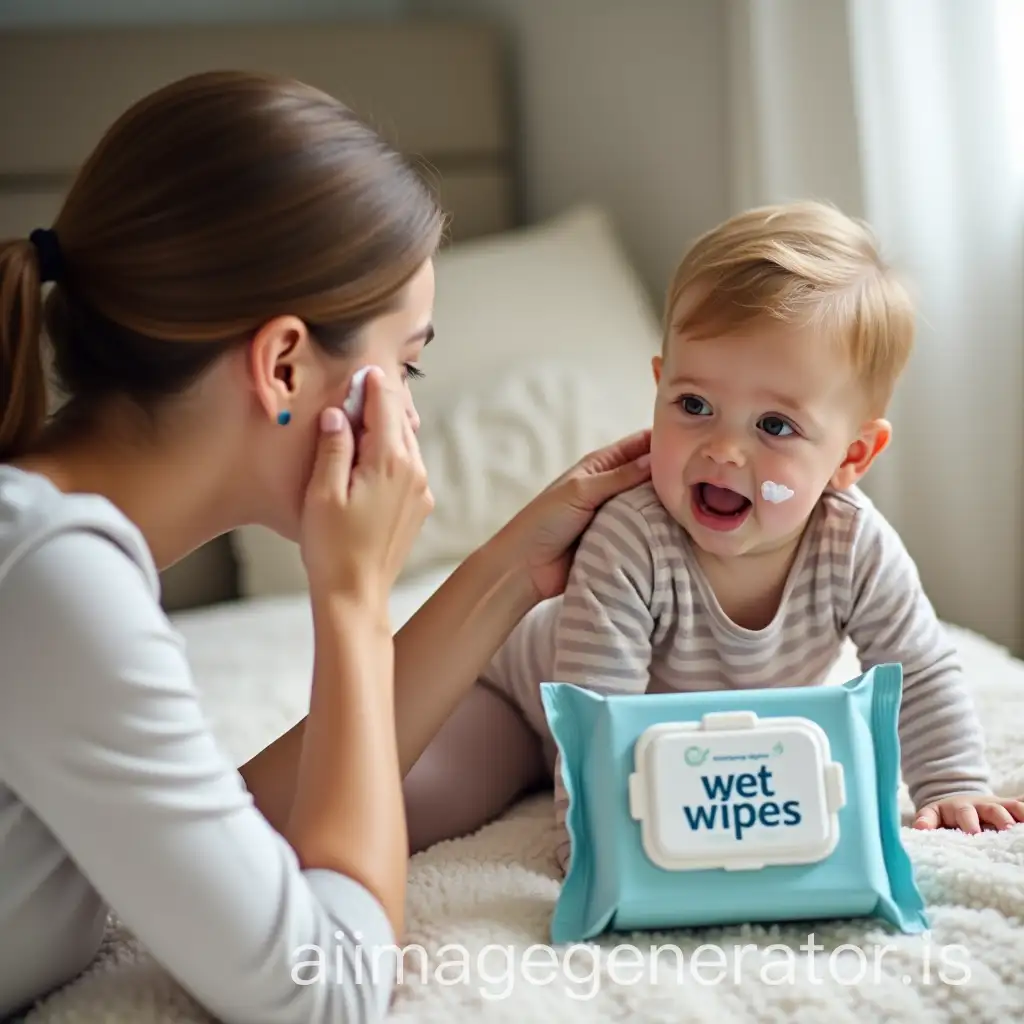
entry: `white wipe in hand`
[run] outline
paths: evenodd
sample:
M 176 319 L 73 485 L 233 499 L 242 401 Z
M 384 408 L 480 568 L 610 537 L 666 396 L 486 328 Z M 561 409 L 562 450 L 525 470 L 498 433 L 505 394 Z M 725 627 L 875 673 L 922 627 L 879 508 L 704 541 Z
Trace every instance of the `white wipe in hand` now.
M 763 481 L 761 488 L 761 493 L 763 498 L 768 501 L 774 503 L 782 502 L 789 499 L 794 495 L 794 491 L 789 488 L 785 485 L 771 481 Z
M 365 382 L 367 374 L 374 367 L 367 365 L 356 371 L 351 380 L 349 392 L 342 405 L 342 409 L 352 425 L 353 432 L 357 432 L 362 429 L 365 397 Z

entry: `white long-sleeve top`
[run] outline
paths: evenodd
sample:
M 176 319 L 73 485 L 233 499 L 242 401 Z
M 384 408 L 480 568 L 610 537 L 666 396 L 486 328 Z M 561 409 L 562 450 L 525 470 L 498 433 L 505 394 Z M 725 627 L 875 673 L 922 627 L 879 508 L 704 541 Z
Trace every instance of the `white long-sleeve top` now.
M 108 911 L 113 911 L 185 990 L 225 1024 L 358 1024 L 383 1017 L 394 985 L 394 935 L 378 900 L 358 882 L 328 870 L 302 870 L 293 851 L 256 808 L 235 766 L 219 747 L 203 714 L 182 643 L 160 606 L 158 573 L 141 534 L 109 502 L 92 495 L 64 495 L 39 475 L 0 465 L 0 1019 L 32 1003 L 85 969 L 99 948 Z

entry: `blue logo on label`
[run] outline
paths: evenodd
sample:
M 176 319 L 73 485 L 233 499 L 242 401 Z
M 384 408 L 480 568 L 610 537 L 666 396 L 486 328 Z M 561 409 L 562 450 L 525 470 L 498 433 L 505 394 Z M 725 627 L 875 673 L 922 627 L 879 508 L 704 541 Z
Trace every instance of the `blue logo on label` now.
M 700 776 L 704 792 L 710 804 L 684 805 L 682 809 L 690 829 L 695 831 L 720 829 L 733 832 L 737 840 L 743 840 L 745 831 L 758 824 L 767 828 L 798 826 L 802 820 L 799 800 L 788 800 L 780 803 L 772 786 L 772 773 L 763 764 L 756 772 L 732 773 Z M 691 747 L 683 754 L 687 763 L 691 763 L 689 755 Z M 767 798 L 755 804 L 754 799 Z
M 691 746 L 686 748 L 684 754 L 684 758 L 687 764 L 691 766 L 698 766 L 704 763 L 708 756 L 709 752 L 708 748 L 704 748 L 696 746 Z

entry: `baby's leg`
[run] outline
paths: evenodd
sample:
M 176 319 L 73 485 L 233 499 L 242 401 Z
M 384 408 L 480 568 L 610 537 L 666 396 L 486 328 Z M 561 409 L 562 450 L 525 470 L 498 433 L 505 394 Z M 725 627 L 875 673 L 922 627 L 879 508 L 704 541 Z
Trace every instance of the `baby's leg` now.
M 404 787 L 410 847 L 412 854 L 443 840 L 469 834 L 502 814 L 513 802 L 549 779 L 541 740 L 517 709 L 506 699 L 482 683 L 477 683 L 456 709 L 405 778 Z

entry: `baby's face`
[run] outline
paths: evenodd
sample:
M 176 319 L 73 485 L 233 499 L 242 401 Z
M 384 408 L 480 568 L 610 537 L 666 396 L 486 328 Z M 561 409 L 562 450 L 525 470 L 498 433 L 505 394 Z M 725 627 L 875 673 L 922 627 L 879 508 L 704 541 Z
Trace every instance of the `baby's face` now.
M 861 428 L 862 396 L 851 370 L 825 340 L 776 322 L 747 325 L 739 334 L 703 340 L 675 336 L 667 343 L 664 360 L 655 359 L 654 369 L 658 385 L 652 437 L 652 481 L 662 503 L 702 549 L 715 556 L 728 557 L 774 549 L 798 537 L 819 496 L 849 456 Z M 770 496 L 789 495 L 776 502 L 765 496 L 764 486 Z

